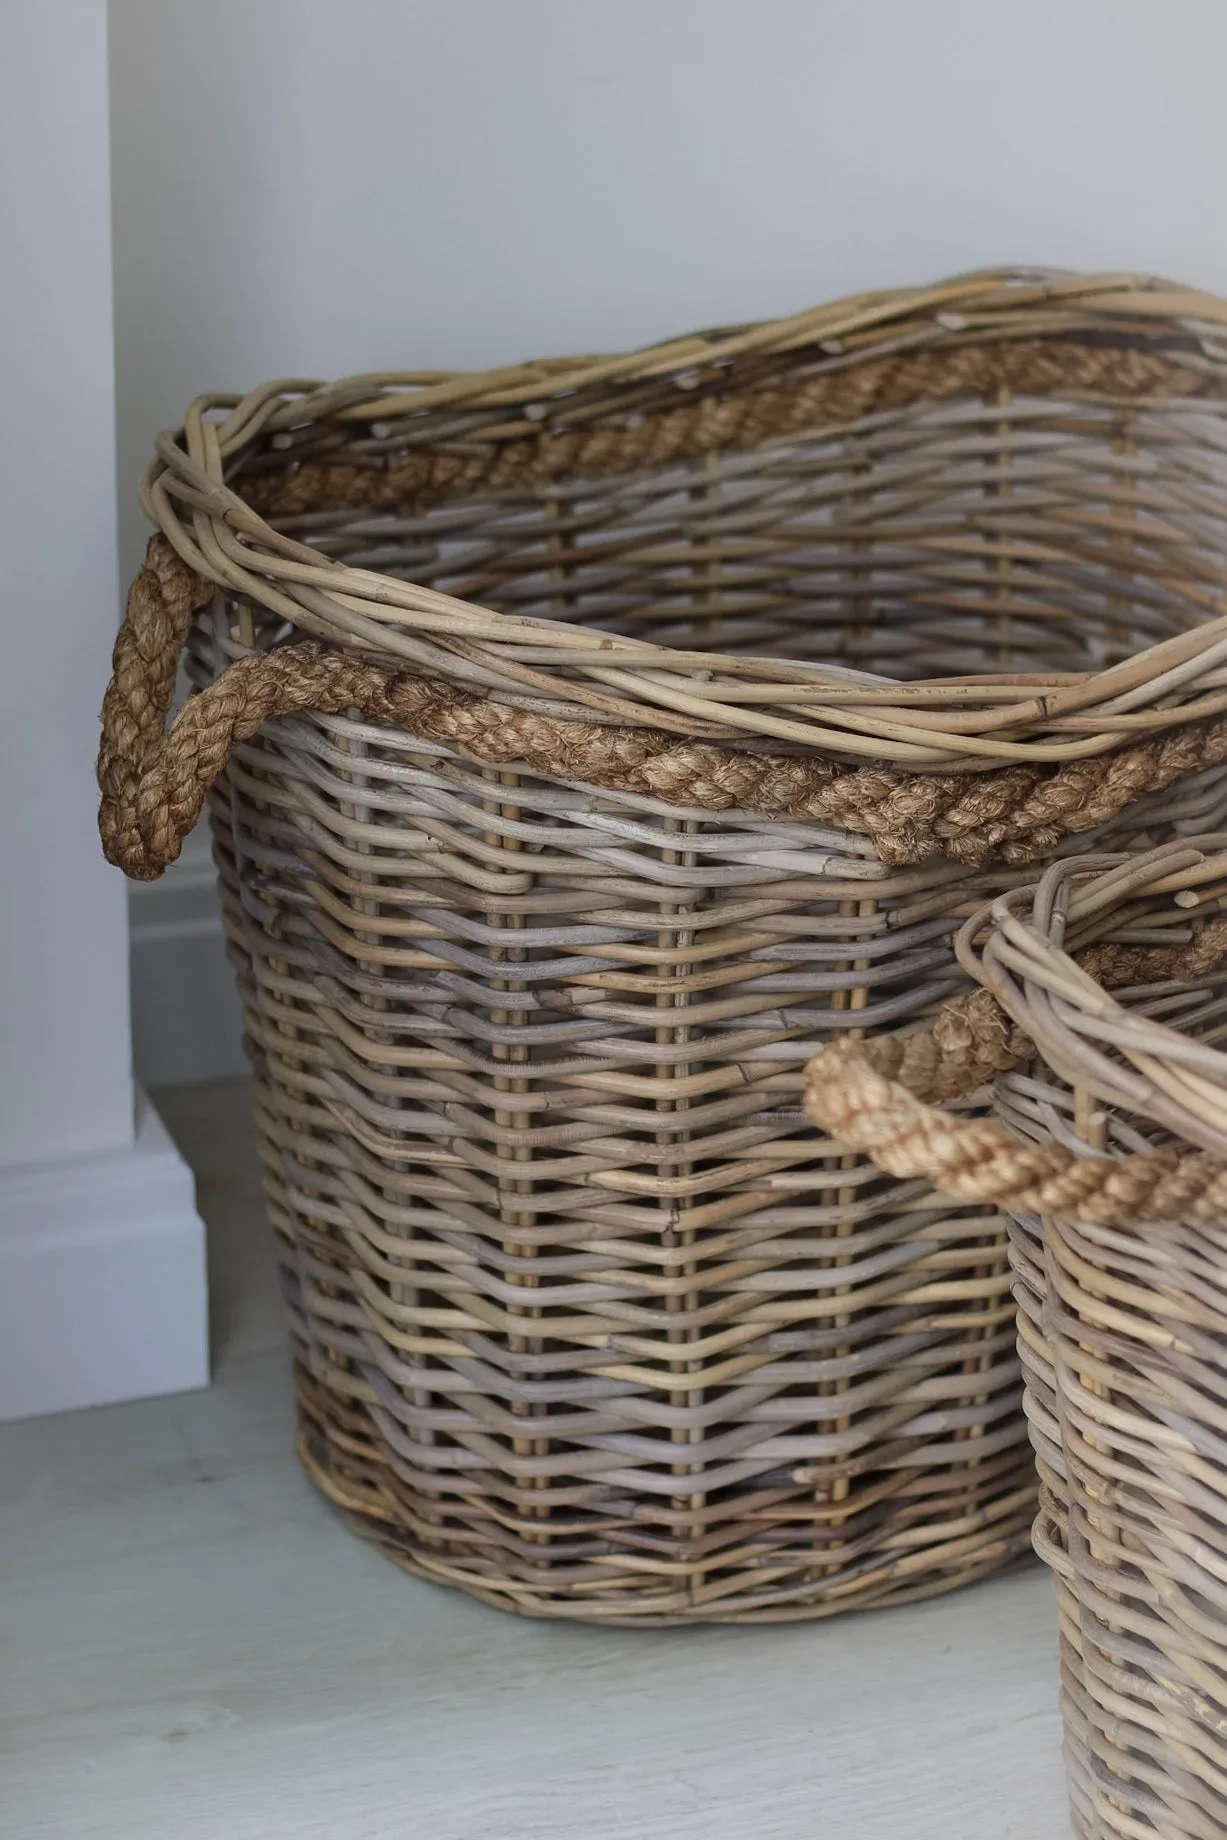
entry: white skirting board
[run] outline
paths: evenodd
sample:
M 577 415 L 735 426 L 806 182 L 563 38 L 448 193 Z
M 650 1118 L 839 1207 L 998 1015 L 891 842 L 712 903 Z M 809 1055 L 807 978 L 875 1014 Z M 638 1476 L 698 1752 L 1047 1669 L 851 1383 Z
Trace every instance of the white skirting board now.
M 251 1072 L 241 1046 L 241 1012 L 232 968 L 227 958 L 207 829 L 203 825 L 187 840 L 182 857 L 159 882 L 132 885 L 129 898 L 133 1050 L 136 1077 L 146 1089 L 245 1076 Z
M 0 1171 L 0 1419 L 9 1420 L 199 1388 L 209 1384 L 208 1323 L 204 1228 L 196 1209 L 193 1177 L 148 1101 L 138 1094 L 137 1132 L 131 1147 L 69 1162 L 32 1165 Z

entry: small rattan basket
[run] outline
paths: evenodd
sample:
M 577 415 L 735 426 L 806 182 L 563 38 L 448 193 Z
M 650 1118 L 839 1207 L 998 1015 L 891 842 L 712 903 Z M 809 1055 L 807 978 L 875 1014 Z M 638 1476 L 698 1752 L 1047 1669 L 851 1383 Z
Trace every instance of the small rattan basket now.
M 1222 302 L 1133 279 L 984 275 L 842 302 L 777 323 L 705 333 L 630 356 L 556 360 L 480 375 L 373 376 L 200 399 L 160 442 L 143 501 L 159 532 L 132 593 L 104 711 L 101 826 L 109 855 L 136 877 L 158 875 L 212 791 L 215 852 L 259 1085 L 259 1121 L 293 1327 L 304 1463 L 359 1527 L 413 1571 L 525 1613 L 644 1622 L 791 1619 L 938 1591 L 981 1575 L 1024 1549 L 1034 1506 L 1001 1213 L 881 1177 L 869 1159 L 815 1145 L 800 1103 L 803 1064 L 832 1034 L 874 1032 L 931 1009 L 964 984 L 950 941 L 965 914 L 1043 860 L 1092 846 L 1139 847 L 1226 812 L 1227 357 Z M 164 732 L 182 647 L 198 693 Z
M 906 1087 L 880 1076 L 892 1053 L 884 1044 L 823 1053 L 810 1072 L 812 1114 L 837 1137 L 872 1149 L 886 1170 L 935 1178 L 958 1199 L 998 1200 L 1010 1209 L 1027 1404 L 1042 1483 L 1034 1543 L 1055 1574 L 1060 1618 L 1066 1763 L 1074 1828 L 1086 1840 L 1213 1839 L 1227 1831 L 1227 1052 L 1227 834 L 1142 857 L 1053 866 L 1036 887 L 999 898 L 985 939 L 964 934 L 965 955 L 986 988 L 973 1004 L 983 1022 L 994 1002 L 1011 1026 L 998 1037 L 1002 1070 L 994 1087 L 997 1123 L 963 1123 L 916 1098 L 934 1082 L 918 1039 L 897 1048 Z M 868 1118 L 869 1140 L 847 1116 Z

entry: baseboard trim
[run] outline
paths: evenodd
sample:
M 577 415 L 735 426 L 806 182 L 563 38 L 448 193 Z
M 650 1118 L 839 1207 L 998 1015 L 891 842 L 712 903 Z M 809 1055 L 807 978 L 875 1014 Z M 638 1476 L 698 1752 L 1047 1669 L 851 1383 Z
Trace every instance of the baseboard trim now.
M 204 1227 L 196 1208 L 193 1177 L 147 1099 L 139 1097 L 136 1141 L 126 1149 L 79 1160 L 0 1171 L 0 1420 L 9 1420 L 200 1388 L 208 1384 L 208 1319 Z

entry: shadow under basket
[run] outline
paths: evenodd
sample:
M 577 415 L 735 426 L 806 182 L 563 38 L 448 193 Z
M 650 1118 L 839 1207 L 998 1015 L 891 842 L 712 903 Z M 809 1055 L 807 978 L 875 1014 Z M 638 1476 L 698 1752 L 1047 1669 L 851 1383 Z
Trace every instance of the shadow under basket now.
M 1103 842 L 1129 850 L 1227 812 L 1227 737 L 1217 713 L 1227 475 L 1222 303 L 1154 282 L 992 275 L 831 305 L 772 325 L 714 331 L 626 357 L 554 360 L 478 376 L 384 376 L 201 400 L 159 448 L 143 497 L 160 535 L 133 590 L 104 717 L 102 827 L 109 855 L 136 876 L 158 875 L 210 794 L 215 853 L 258 1083 L 259 1124 L 292 1324 L 306 1468 L 363 1532 L 410 1570 L 520 1613 L 641 1623 L 792 1620 L 936 1593 L 989 1573 L 1025 1550 L 1034 1507 L 1003 1215 L 889 1178 L 844 1145 L 814 1137 L 800 1105 L 803 1065 L 834 1034 L 895 1028 L 963 988 L 951 935 L 970 910 L 1047 858 Z M 165 734 L 178 657 L 185 644 L 196 695 Z

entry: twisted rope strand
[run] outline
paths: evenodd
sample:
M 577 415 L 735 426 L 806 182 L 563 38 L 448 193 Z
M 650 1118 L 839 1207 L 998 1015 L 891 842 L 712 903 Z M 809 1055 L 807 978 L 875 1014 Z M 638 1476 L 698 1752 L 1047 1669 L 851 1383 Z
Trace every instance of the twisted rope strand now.
M 805 1104 L 810 1120 L 840 1144 L 867 1154 L 884 1172 L 899 1178 L 922 1178 L 960 1202 L 996 1205 L 1010 1211 L 1058 1215 L 1119 1227 L 1166 1220 L 1216 1227 L 1227 1225 L 1227 1165 L 1217 1156 L 1172 1146 L 1147 1154 L 1114 1159 L 1080 1158 L 1060 1144 L 1034 1145 L 1017 1141 L 992 1119 L 965 1121 L 920 1100 L 903 1085 L 878 1073 L 863 1044 L 844 1040 L 824 1048 L 806 1071 Z
M 1079 1158 L 1060 1145 L 1026 1146 L 991 1120 L 962 1121 L 929 1102 L 965 1098 L 995 1076 L 1035 1058 L 1036 1046 L 985 987 L 946 1003 L 928 1034 L 836 1042 L 813 1057 L 805 1072 L 805 1105 L 809 1118 L 832 1137 L 871 1156 L 887 1174 L 923 1178 L 955 1198 L 1024 1211 L 1065 1214 L 1124 1227 L 1142 1220 L 1173 1219 L 1205 1224 L 1227 1223 L 1227 1165 L 1209 1153 L 1173 1148 L 1111 1161 Z M 1218 917 L 1186 946 L 1137 946 L 1101 940 L 1072 955 L 1078 965 L 1104 987 L 1171 980 L 1192 982 L 1220 965 L 1227 954 L 1227 917 Z
M 944 1004 L 930 1032 L 904 1036 L 886 1035 L 871 1038 L 858 1043 L 863 1058 L 876 1074 L 907 1089 L 912 1095 L 935 1102 L 959 1099 L 975 1091 L 999 1073 L 1009 1070 L 1034 1057 L 1034 1046 L 1029 1037 L 1013 1023 L 988 990 L 979 989 Z
M 289 470 L 280 454 L 273 470 L 245 472 L 241 488 L 246 503 L 266 517 L 286 517 L 319 510 L 424 508 L 478 492 L 538 487 L 560 479 L 616 477 L 718 451 L 746 451 L 772 438 L 820 432 L 920 400 L 939 400 L 957 395 L 989 396 L 1002 389 L 1038 395 L 1075 391 L 1119 400 L 1165 394 L 1182 398 L 1221 394 L 1218 380 L 1162 353 L 1126 349 L 1116 344 L 1076 346 L 1039 339 L 1014 339 L 893 354 L 828 371 L 777 389 L 715 393 L 635 419 L 633 424 L 550 429 L 451 452 L 419 447 L 383 463 L 373 459 L 309 460 Z M 666 383 L 661 394 L 676 394 Z
M 709 743 L 687 743 L 648 727 L 613 728 L 516 709 L 378 661 L 308 641 L 240 660 L 184 708 L 166 734 L 179 657 L 193 614 L 210 600 L 213 588 L 191 572 L 164 538 L 155 536 L 132 588 L 113 656 L 114 676 L 104 699 L 98 777 L 102 795 L 98 823 L 107 857 L 136 879 L 153 880 L 174 860 L 230 750 L 272 717 L 307 710 L 335 714 L 353 710 L 378 723 L 397 725 L 489 764 L 524 764 L 536 772 L 716 811 L 734 809 L 813 820 L 870 838 L 884 863 L 902 866 L 942 855 L 976 867 L 995 859 L 1019 864 L 1049 853 L 1062 836 L 1101 825 L 1132 800 L 1227 759 L 1227 717 L 1190 725 L 1116 753 L 1047 770 L 1026 766 L 961 777 L 911 776 L 873 768 L 848 768 L 823 759 L 753 754 Z
M 940 1010 L 930 1031 L 911 1035 L 883 1035 L 857 1043 L 860 1055 L 876 1075 L 902 1086 L 917 1100 L 935 1104 L 967 1097 L 994 1078 L 1035 1058 L 1037 1050 L 1031 1038 L 1017 1025 L 987 988 L 980 988 L 947 1002 Z M 1169 981 L 1194 982 L 1219 966 L 1227 955 L 1227 919 L 1227 915 L 1210 921 L 1192 942 L 1178 946 L 1140 946 L 1100 940 L 1074 953 L 1073 959 L 1089 976 L 1106 988 Z M 810 1066 L 817 1070 L 819 1056 Z M 828 1078 L 837 1077 L 833 1066 Z

